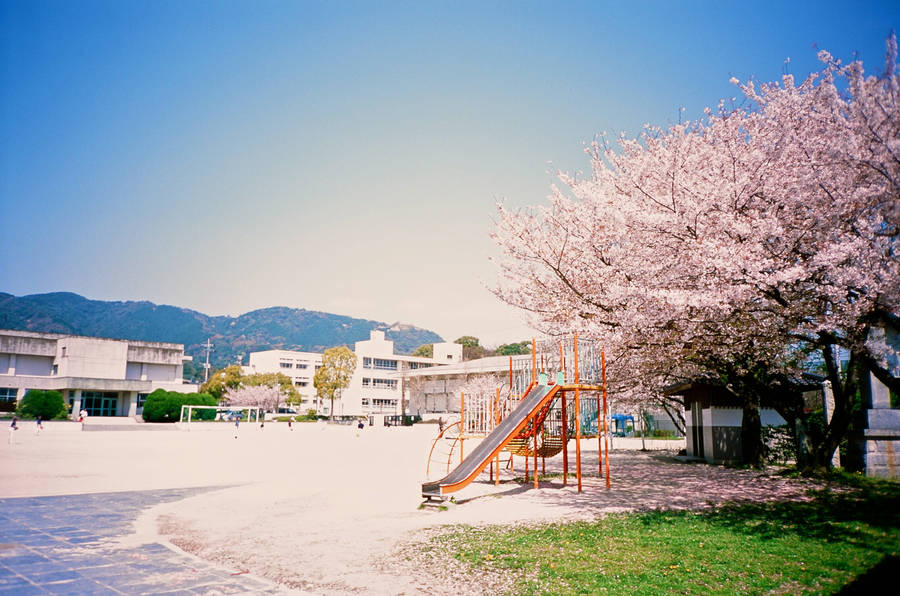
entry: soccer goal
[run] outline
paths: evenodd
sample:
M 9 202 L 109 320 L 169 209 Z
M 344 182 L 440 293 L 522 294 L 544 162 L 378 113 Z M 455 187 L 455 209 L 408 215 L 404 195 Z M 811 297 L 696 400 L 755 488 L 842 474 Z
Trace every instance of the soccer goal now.
M 187 423 L 187 428 L 190 428 L 191 423 L 222 422 L 233 422 L 237 420 L 244 422 L 259 422 L 264 414 L 258 406 L 216 406 L 194 405 L 182 405 L 179 423 Z

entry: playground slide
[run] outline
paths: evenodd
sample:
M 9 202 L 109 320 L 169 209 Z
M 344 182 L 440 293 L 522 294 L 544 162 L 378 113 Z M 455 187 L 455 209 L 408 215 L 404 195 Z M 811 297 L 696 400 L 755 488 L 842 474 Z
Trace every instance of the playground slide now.
M 439 497 L 459 490 L 467 486 L 510 441 L 514 439 L 535 413 L 557 394 L 561 385 L 539 385 L 532 388 L 509 415 L 452 471 L 445 477 L 437 481 L 422 483 L 422 497 Z

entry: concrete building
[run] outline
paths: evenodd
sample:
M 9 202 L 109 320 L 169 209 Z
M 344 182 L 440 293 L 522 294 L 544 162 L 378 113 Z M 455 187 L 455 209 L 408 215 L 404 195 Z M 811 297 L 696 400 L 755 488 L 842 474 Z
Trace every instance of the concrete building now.
M 393 342 L 385 339 L 384 331 L 372 330 L 369 339 L 355 343 L 354 353 L 357 357 L 357 366 L 348 388 L 344 391 L 340 402 L 335 401 L 335 413 L 344 415 L 371 414 L 398 415 L 416 412 L 407 412 L 404 396 L 407 372 L 433 367 L 456 364 L 462 360 L 462 345 L 448 342 L 435 343 L 433 347 L 433 358 L 427 358 L 395 354 Z
M 316 409 L 316 390 L 314 386 L 314 379 L 315 373 L 322 364 L 322 354 L 318 353 L 281 350 L 269 350 L 260 352 L 254 352 L 250 354 L 248 367 L 244 367 L 245 374 L 266 373 L 281 373 L 291 378 L 294 386 L 301 397 L 300 412 L 304 413 L 307 409 Z
M 507 386 L 511 360 L 516 379 L 520 378 L 518 372 L 524 370 L 530 371 L 533 359 L 530 355 L 495 356 L 466 361 L 458 361 L 447 366 L 415 370 L 410 370 L 403 375 L 407 391 L 408 413 L 425 417 L 432 414 L 438 415 L 443 414 L 460 413 L 460 393 L 466 385 L 476 379 L 485 379 L 498 387 Z M 524 387 L 517 387 L 521 392 Z
M 0 330 L 0 408 L 10 412 L 30 389 L 59 391 L 75 415 L 84 408 L 90 416 L 134 416 L 141 413 L 144 398 L 156 389 L 193 393 L 199 388 L 183 380 L 183 364 L 191 358 L 184 355 L 184 348 L 181 344 L 87 337 L 74 335 L 5 330 Z
M 432 358 L 395 354 L 393 341 L 386 339 L 384 331 L 372 330 L 368 340 L 355 342 L 354 351 L 357 357 L 357 365 L 349 385 L 343 392 L 341 398 L 334 401 L 335 415 L 355 416 L 368 415 L 402 415 L 405 407 L 404 394 L 406 373 L 424 368 L 456 364 L 462 360 L 462 346 L 454 343 L 435 343 Z M 304 399 L 302 409 L 315 408 L 316 392 L 312 381 L 316 368 L 322 364 L 322 354 L 281 350 L 251 353 L 247 372 L 281 372 L 291 377 Z M 327 400 L 321 403 L 318 409 L 319 414 L 330 415 L 331 402 Z

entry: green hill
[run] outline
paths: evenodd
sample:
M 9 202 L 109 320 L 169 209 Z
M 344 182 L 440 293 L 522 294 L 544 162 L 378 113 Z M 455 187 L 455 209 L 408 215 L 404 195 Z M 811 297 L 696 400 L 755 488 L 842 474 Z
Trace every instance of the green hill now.
M 91 300 L 73 293 L 61 292 L 17 297 L 0 291 L 0 328 L 126 339 L 181 343 L 197 365 L 205 360 L 204 343 L 210 338 L 215 348 L 209 359 L 215 368 L 236 362 L 239 357 L 245 362 L 249 352 L 273 349 L 317 351 L 340 345 L 353 346 L 353 342 L 368 339 L 370 330 L 385 330 L 387 339 L 394 340 L 397 353 L 409 353 L 422 344 L 443 341 L 436 333 L 410 325 L 386 323 L 315 311 L 282 307 L 272 307 L 252 311 L 236 317 L 207 315 L 193 310 L 143 301 L 120 302 Z

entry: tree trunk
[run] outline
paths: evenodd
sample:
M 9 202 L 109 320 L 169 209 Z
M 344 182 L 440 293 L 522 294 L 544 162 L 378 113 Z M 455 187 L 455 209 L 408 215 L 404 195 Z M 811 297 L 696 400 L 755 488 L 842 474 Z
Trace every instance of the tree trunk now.
M 797 468 L 803 470 L 812 467 L 814 447 L 813 441 L 809 433 L 805 416 L 801 415 L 795 417 L 792 425 Z
M 683 401 L 675 402 L 680 404 L 680 407 L 676 408 L 670 408 L 663 400 L 658 402 L 673 423 L 679 433 L 684 436 L 686 432 L 685 427 L 685 422 L 683 413 L 684 411 L 684 405 Z
M 844 438 L 848 436 L 852 419 L 853 406 L 857 400 L 859 369 L 859 356 L 851 350 L 845 377 L 842 373 L 836 345 L 828 343 L 822 348 L 827 377 L 831 384 L 834 398 L 834 409 L 830 420 L 825 426 L 821 441 L 814 445 L 805 466 L 798 466 L 804 474 L 817 473 L 831 468 L 834 453 Z

